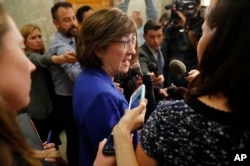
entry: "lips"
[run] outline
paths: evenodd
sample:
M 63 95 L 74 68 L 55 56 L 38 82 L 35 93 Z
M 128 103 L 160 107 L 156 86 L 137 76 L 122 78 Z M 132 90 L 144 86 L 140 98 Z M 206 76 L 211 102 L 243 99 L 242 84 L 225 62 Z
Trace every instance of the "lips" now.
M 123 64 L 127 66 L 130 66 L 130 59 L 126 59 L 122 61 Z

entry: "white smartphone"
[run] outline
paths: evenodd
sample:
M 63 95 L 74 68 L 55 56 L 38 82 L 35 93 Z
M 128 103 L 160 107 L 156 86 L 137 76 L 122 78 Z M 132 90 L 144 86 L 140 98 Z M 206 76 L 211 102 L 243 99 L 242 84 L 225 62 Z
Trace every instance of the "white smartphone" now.
M 139 86 L 132 94 L 130 98 L 128 110 L 132 109 L 138 106 L 140 102 L 140 100 L 144 99 L 145 97 L 145 85 L 143 84 Z
M 143 83 L 141 86 L 136 89 L 133 93 L 130 98 L 129 106 L 128 108 L 129 110 L 134 108 L 138 106 L 140 101 L 141 100 L 145 98 L 145 86 Z M 108 137 L 107 141 L 104 146 L 102 151 L 104 155 L 113 155 L 115 154 L 115 150 L 113 137 L 113 133 L 111 133 Z

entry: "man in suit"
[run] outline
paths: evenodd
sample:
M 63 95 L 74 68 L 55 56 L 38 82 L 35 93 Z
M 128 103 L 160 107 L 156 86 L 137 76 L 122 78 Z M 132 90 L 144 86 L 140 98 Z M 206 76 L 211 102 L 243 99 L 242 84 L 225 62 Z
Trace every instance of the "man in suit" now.
M 154 94 L 156 102 L 163 99 L 167 97 L 168 95 L 166 91 L 164 78 L 167 65 L 164 64 L 167 60 L 167 56 L 166 54 L 167 50 L 167 46 L 164 42 L 164 37 L 163 28 L 160 22 L 155 20 L 148 20 L 144 26 L 144 32 L 143 36 L 145 41 L 143 45 L 140 46 L 139 51 L 139 59 L 143 75 L 145 75 L 149 73 L 152 75 L 153 82 L 153 86 Z M 155 108 L 151 106 L 151 111 Z M 150 100 L 148 105 L 150 106 Z
M 139 59 L 143 74 L 152 73 L 154 79 L 154 85 L 162 87 L 164 87 L 164 75 L 166 67 L 165 63 L 167 60 L 167 56 L 166 54 L 167 50 L 167 46 L 164 42 L 164 37 L 163 30 L 162 26 L 159 21 L 153 20 L 148 20 L 144 27 L 144 34 L 143 36 L 145 40 L 144 44 L 139 48 Z

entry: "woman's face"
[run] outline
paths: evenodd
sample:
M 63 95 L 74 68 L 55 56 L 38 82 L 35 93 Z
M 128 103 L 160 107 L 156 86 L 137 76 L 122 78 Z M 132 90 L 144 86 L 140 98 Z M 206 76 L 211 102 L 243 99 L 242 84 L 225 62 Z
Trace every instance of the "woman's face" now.
M 35 53 L 40 53 L 44 48 L 43 40 L 42 37 L 41 33 L 39 29 L 36 29 L 32 31 L 27 37 L 25 45 L 32 51 L 37 52 Z
M 0 59 L 0 93 L 7 102 L 8 106 L 10 107 L 11 111 L 17 111 L 26 106 L 27 106 L 30 101 L 30 97 L 29 94 L 31 86 L 31 72 L 35 70 L 35 66 L 29 61 L 27 57 L 24 53 L 24 46 L 23 39 L 14 22 L 12 18 L 8 16 L 9 31 L 3 36 L 2 46 L 0 46 L 1 50 Z
M 98 57 L 102 59 L 103 64 L 103 68 L 112 78 L 115 74 L 120 73 L 124 73 L 128 72 L 130 66 L 131 60 L 133 55 L 135 55 L 136 35 L 134 34 L 130 34 L 130 35 L 122 37 L 120 40 L 115 41 L 108 46 L 107 49 L 98 51 L 96 54 L 98 55 Z

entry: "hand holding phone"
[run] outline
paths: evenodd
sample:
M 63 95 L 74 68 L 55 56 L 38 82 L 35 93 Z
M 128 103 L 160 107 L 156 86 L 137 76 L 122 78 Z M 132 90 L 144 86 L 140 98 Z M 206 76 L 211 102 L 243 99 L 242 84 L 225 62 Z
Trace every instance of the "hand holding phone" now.
M 107 141 L 104 146 L 102 152 L 104 155 L 114 155 L 115 153 L 114 141 L 113 137 L 113 133 L 112 133 L 108 136 Z
M 131 94 L 128 110 L 132 109 L 138 106 L 140 102 L 140 100 L 144 99 L 145 97 L 145 86 L 143 83 L 139 88 L 138 87 L 132 95 Z M 114 155 L 115 153 L 114 141 L 113 137 L 113 133 L 112 133 L 108 136 L 107 141 L 104 146 L 102 151 L 104 155 Z
M 144 99 L 145 97 L 145 85 L 143 84 L 139 86 L 132 94 L 130 98 L 128 110 L 130 110 L 138 106 L 140 102 L 140 100 Z

